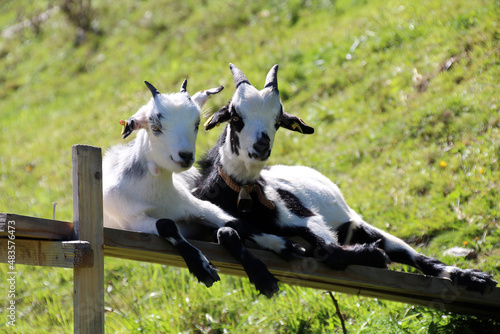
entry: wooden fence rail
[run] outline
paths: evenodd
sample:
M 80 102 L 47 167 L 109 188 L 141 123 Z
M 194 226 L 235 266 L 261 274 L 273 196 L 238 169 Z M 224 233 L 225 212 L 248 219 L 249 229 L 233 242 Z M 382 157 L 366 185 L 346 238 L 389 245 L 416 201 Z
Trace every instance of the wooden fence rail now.
M 0 262 L 7 263 L 8 221 L 15 221 L 16 264 L 74 268 L 74 283 L 75 333 L 104 333 L 104 256 L 157 263 L 181 267 L 185 267 L 185 262 L 176 250 L 161 238 L 149 234 L 102 228 L 102 191 L 101 152 L 99 148 L 78 145 L 73 147 L 73 178 L 74 222 L 57 221 L 4 213 L 0 213 Z M 482 295 L 453 285 L 449 280 L 421 275 L 361 266 L 349 266 L 345 271 L 333 271 L 316 259 L 310 258 L 288 262 L 267 251 L 251 249 L 252 253 L 262 260 L 282 283 L 372 297 L 420 305 L 441 310 L 492 317 L 500 317 L 500 288 L 495 288 L 493 292 Z M 219 244 L 190 240 L 194 246 L 200 249 L 223 274 L 246 276 L 242 267 Z

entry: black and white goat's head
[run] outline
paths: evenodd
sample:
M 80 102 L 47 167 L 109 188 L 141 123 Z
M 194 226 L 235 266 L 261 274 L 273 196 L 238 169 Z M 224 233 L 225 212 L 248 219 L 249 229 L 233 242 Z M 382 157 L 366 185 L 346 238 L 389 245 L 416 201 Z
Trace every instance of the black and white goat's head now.
M 155 165 L 173 172 L 179 172 L 191 167 L 194 161 L 196 140 L 199 126 L 201 109 L 210 96 L 221 91 L 224 87 L 220 87 L 198 92 L 191 97 L 186 89 L 188 80 L 184 80 L 179 93 L 162 94 L 152 85 L 148 81 L 144 81 L 153 96 L 148 103 L 141 108 L 125 122 L 121 121 L 123 126 L 122 138 L 127 138 L 133 131 L 143 129 L 141 139 L 146 143 L 148 160 L 155 163 Z
M 236 179 L 242 182 L 250 181 L 256 179 L 264 166 L 271 153 L 276 132 L 280 127 L 306 134 L 314 133 L 314 129 L 305 124 L 301 119 L 285 112 L 280 100 L 277 77 L 278 65 L 274 65 L 267 75 L 264 88 L 260 91 L 255 88 L 241 70 L 230 63 L 230 68 L 233 75 L 236 90 L 230 102 L 214 114 L 205 124 L 205 129 L 209 130 L 220 123 L 229 122 L 226 131 L 226 137 L 220 152 L 222 163 L 227 172 Z

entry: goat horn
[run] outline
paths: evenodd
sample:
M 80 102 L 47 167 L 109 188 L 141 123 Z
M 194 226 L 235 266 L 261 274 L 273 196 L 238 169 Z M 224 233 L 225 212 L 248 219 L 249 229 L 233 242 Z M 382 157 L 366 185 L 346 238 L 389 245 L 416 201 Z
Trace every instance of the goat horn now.
M 187 89 L 187 79 L 185 79 L 182 84 L 181 87 L 180 91 L 181 93 L 185 93 L 187 92 L 186 87 Z
M 245 83 L 251 85 L 251 84 L 248 79 L 243 73 L 242 71 L 232 64 L 230 62 L 229 66 L 234 78 L 235 88 L 238 88 L 240 84 Z
M 156 96 L 160 94 L 160 92 L 151 84 L 147 81 L 144 81 L 144 82 L 148 88 L 151 92 L 153 96 L 154 99 Z
M 266 78 L 265 87 L 266 88 L 271 87 L 272 89 L 277 91 L 278 89 L 277 75 L 278 69 L 278 64 L 275 64 L 268 73 Z

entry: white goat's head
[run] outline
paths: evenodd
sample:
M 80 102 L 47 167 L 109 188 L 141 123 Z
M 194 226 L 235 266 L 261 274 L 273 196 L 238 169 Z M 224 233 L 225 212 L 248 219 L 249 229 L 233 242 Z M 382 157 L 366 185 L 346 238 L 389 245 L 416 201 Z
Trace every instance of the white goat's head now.
M 250 175 L 241 175 L 245 178 L 250 177 L 254 174 L 260 172 L 271 153 L 275 135 L 278 129 L 282 127 L 305 134 L 310 134 L 314 132 L 313 128 L 308 126 L 299 118 L 284 112 L 280 99 L 277 80 L 278 65 L 274 65 L 267 75 L 264 88 L 260 91 L 251 85 L 247 77 L 234 64 L 229 65 L 234 78 L 236 90 L 230 102 L 214 114 L 205 124 L 205 129 L 209 130 L 220 123 L 229 121 L 223 150 L 224 155 L 227 155 L 227 161 L 233 161 L 234 166 L 239 160 L 239 164 L 245 166 L 246 172 Z M 235 167 L 238 173 L 245 174 L 245 170 Z
M 152 85 L 148 81 L 144 81 L 154 97 L 148 103 L 142 107 L 124 123 L 122 136 L 125 140 L 133 131 L 141 129 L 144 131 L 140 139 L 145 141 L 148 150 L 147 155 L 149 160 L 153 162 L 159 167 L 175 172 L 179 172 L 191 167 L 194 161 L 196 140 L 200 121 L 200 110 L 210 96 L 221 91 L 224 87 L 220 87 L 198 92 L 191 97 L 186 89 L 188 80 L 184 80 L 179 93 L 162 94 Z

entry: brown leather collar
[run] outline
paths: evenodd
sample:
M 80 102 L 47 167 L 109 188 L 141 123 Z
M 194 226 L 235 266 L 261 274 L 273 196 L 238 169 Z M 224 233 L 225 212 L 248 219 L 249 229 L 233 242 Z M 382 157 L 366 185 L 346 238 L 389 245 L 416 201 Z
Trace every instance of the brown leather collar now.
M 276 205 L 271 201 L 267 199 L 262 191 L 261 187 L 258 183 L 254 183 L 245 185 L 240 185 L 233 180 L 228 174 L 224 172 L 221 166 L 219 166 L 218 169 L 219 174 L 225 183 L 234 191 L 239 193 L 238 198 L 237 205 L 239 212 L 250 212 L 252 208 L 252 199 L 250 195 L 252 192 L 256 192 L 260 203 L 264 205 L 267 209 L 274 210 Z

